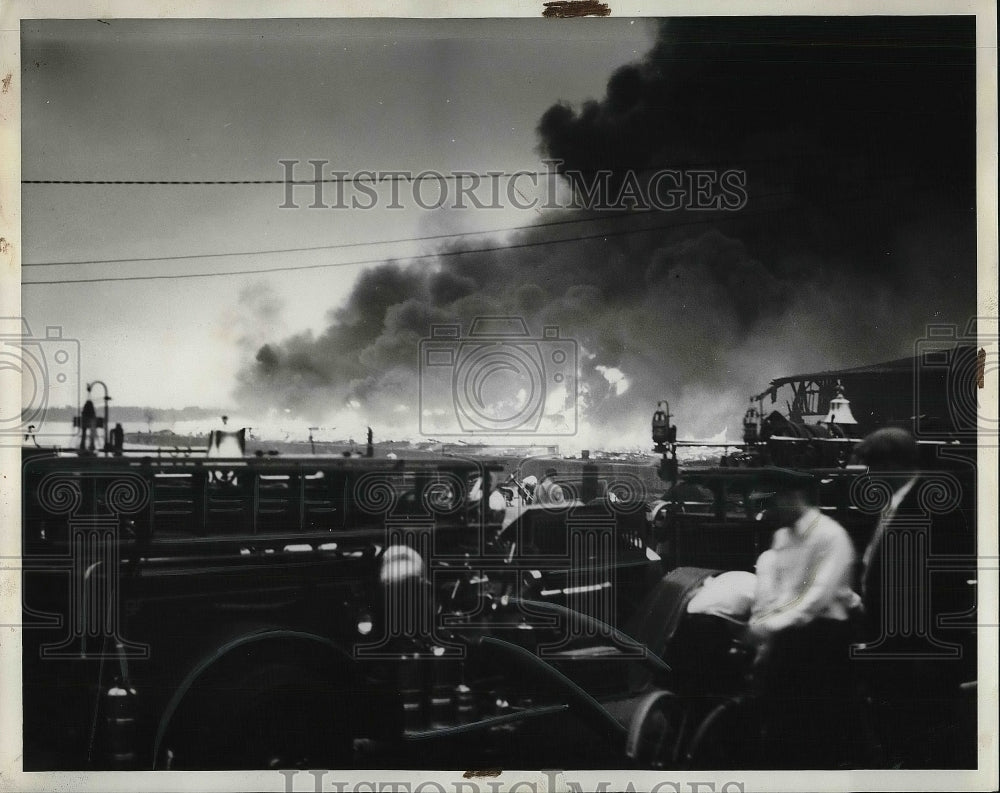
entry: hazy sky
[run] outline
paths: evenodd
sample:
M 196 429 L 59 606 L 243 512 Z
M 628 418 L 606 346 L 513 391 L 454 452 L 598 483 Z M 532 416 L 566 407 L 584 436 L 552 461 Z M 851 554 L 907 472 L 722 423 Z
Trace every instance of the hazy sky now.
M 284 208 L 284 185 L 24 185 L 23 309 L 37 336 L 52 324 L 81 341 L 82 379 L 104 379 L 118 404 L 211 405 L 341 427 L 371 423 L 398 437 L 456 429 L 460 365 L 435 369 L 443 393 L 423 405 L 421 343 L 435 323 L 469 324 L 481 315 L 523 315 L 534 337 L 552 325 L 580 351 L 574 383 L 538 358 L 540 390 L 498 373 L 484 402 L 498 414 L 535 399 L 552 434 L 579 430 L 577 444 L 644 445 L 654 402 L 667 397 L 690 435 L 736 434 L 747 397 L 780 375 L 874 362 L 910 354 L 930 323 L 964 323 L 976 309 L 975 18 L 953 17 L 768 17 L 482 21 L 87 21 L 26 24 L 23 33 L 23 180 L 281 180 L 280 160 L 299 160 L 296 178 L 312 179 L 307 160 L 329 160 L 329 171 L 540 171 L 547 156 L 587 175 L 610 168 L 612 185 L 650 187 L 665 167 L 692 177 L 700 170 L 741 173 L 745 191 L 735 211 L 687 206 L 650 212 L 517 209 L 420 209 L 402 185 L 402 209 L 389 209 L 385 183 L 376 210 L 309 208 L 312 190 L 297 188 L 298 209 Z M 176 276 L 294 266 L 318 269 L 194 278 Z M 32 282 L 152 275 L 171 279 L 61 284 Z M 491 229 L 507 233 L 445 241 L 442 235 Z M 317 246 L 343 247 L 256 256 L 248 252 Z M 108 259 L 159 257 L 172 260 L 108 263 Z
M 655 37 L 654 22 L 622 19 L 553 24 L 540 20 L 328 20 L 295 21 L 34 21 L 23 25 L 23 180 L 226 180 L 281 179 L 280 159 L 302 159 L 304 166 L 295 176 L 310 178 L 308 159 L 328 159 L 337 170 L 541 170 L 535 127 L 546 108 L 560 99 L 575 104 L 600 95 L 613 68 L 642 56 Z M 23 287 L 23 311 L 37 336 L 50 324 L 81 341 L 82 379 L 105 379 L 119 404 L 228 405 L 244 348 L 237 342 L 323 327 L 326 312 L 340 304 L 362 268 L 345 267 L 264 275 Z M 308 209 L 310 190 L 296 192 L 299 210 L 281 209 L 283 186 L 140 186 L 24 185 L 23 190 L 24 264 L 263 250 L 385 240 L 529 224 L 539 213 L 515 209 L 479 211 L 422 210 L 404 197 L 405 210 Z M 373 259 L 431 250 L 427 243 L 260 256 L 23 268 L 23 281 L 250 269 Z M 247 287 L 285 305 L 263 328 L 261 314 L 249 316 L 239 297 Z

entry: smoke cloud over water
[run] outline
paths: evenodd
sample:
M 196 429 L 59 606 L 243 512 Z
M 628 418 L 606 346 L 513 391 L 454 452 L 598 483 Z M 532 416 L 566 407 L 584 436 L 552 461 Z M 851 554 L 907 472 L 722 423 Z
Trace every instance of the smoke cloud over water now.
M 707 437 L 725 429 L 736 439 L 745 401 L 775 377 L 806 369 L 854 365 L 906 355 L 928 322 L 964 322 L 975 310 L 975 144 L 974 22 L 963 19 L 783 19 L 666 20 L 655 46 L 641 61 L 611 74 L 604 98 L 576 107 L 554 103 L 538 123 L 539 153 L 585 174 L 610 169 L 612 185 L 665 168 L 741 169 L 747 173 L 748 206 L 735 213 L 558 210 L 540 222 L 592 216 L 593 222 L 528 229 L 503 240 L 446 243 L 435 260 L 383 265 L 366 271 L 323 332 L 252 343 L 236 394 L 245 408 L 258 411 L 281 409 L 315 423 L 336 416 L 378 426 L 382 437 L 416 436 L 419 429 L 418 383 L 420 343 L 437 323 L 459 324 L 466 334 L 476 316 L 523 316 L 534 339 L 549 325 L 579 345 L 578 438 L 563 446 L 646 447 L 649 418 L 658 399 L 668 399 L 683 437 Z M 546 245 L 553 239 L 607 231 L 608 236 Z

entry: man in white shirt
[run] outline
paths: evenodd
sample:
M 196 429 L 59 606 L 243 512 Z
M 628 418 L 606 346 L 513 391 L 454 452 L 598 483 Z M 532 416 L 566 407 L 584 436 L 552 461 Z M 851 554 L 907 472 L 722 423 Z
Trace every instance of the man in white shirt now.
M 849 751 L 849 730 L 841 729 L 845 702 L 850 690 L 849 655 L 854 615 L 861 601 L 851 588 L 855 567 L 854 545 L 843 527 L 812 504 L 808 495 L 812 477 L 789 472 L 781 479 L 773 502 L 781 527 L 775 534 L 770 548 L 757 561 L 757 584 L 751 616 L 746 630 L 757 647 L 753 684 L 763 703 L 765 754 L 776 767 L 825 768 Z
M 750 624 L 751 633 L 762 643 L 766 643 L 773 634 L 786 629 L 802 627 L 816 620 L 827 620 L 846 623 L 860 602 L 851 586 L 855 562 L 855 554 L 852 541 L 842 526 L 810 504 L 802 489 L 790 489 L 779 493 L 775 498 L 779 518 L 784 526 L 775 533 L 770 550 L 761 555 L 757 563 L 757 584 Z

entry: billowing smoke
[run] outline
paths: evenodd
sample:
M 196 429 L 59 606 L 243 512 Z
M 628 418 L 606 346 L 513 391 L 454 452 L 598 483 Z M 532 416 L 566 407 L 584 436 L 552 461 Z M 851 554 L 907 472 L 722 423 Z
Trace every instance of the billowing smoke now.
M 417 376 L 420 344 L 435 323 L 460 323 L 465 332 L 477 316 L 524 316 L 534 337 L 553 324 L 579 347 L 578 409 L 582 445 L 646 446 L 649 417 L 658 399 L 669 398 L 683 436 L 716 435 L 724 426 L 735 439 L 745 400 L 778 376 L 809 368 L 860 364 L 907 354 L 928 322 L 964 322 L 975 310 L 975 145 L 974 22 L 962 19 L 862 19 L 709 19 L 664 21 L 657 43 L 642 61 L 613 73 L 604 98 L 575 107 L 555 103 L 538 122 L 539 151 L 578 181 L 610 169 L 610 195 L 632 178 L 644 190 L 658 169 L 745 170 L 747 205 L 737 212 L 607 210 L 575 213 L 597 219 L 559 230 L 541 225 L 505 240 L 518 247 L 454 256 L 457 251 L 486 247 L 482 240 L 444 245 L 439 260 L 379 266 L 365 273 L 323 333 L 276 340 L 259 346 L 240 378 L 239 398 L 252 409 L 280 406 L 312 421 L 349 409 L 400 437 L 418 428 Z M 606 238 L 537 245 L 567 234 L 567 228 L 608 231 Z
M 239 291 L 238 299 L 240 310 L 224 317 L 226 327 L 234 330 L 238 335 L 238 343 L 241 348 L 256 350 L 276 334 L 287 332 L 283 322 L 284 301 L 277 294 L 272 285 L 264 281 L 257 281 L 249 284 Z

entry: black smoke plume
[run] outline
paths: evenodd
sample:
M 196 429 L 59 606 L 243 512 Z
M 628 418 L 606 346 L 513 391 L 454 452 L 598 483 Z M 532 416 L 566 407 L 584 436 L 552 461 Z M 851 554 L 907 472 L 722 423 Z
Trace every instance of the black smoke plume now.
M 674 19 L 663 21 L 656 44 L 640 62 L 618 69 L 609 79 L 605 96 L 576 108 L 560 101 L 544 113 L 538 125 L 539 151 L 577 179 L 610 169 L 612 189 L 637 176 L 644 185 L 659 168 L 745 170 L 748 203 L 740 212 L 577 212 L 597 219 L 564 229 L 609 230 L 606 238 L 475 253 L 368 270 L 323 333 L 263 344 L 241 374 L 238 396 L 250 408 L 278 406 L 315 420 L 347 404 L 359 407 L 366 420 L 411 433 L 416 426 L 418 344 L 435 322 L 461 322 L 464 329 L 478 315 L 516 314 L 525 317 L 534 333 L 553 323 L 580 344 L 582 442 L 621 446 L 647 445 L 648 420 L 657 399 L 669 398 L 683 435 L 717 434 L 724 426 L 736 438 L 744 401 L 773 378 L 804 368 L 854 365 L 908 354 L 928 322 L 964 322 L 975 311 L 975 20 L 952 18 Z M 508 240 L 517 245 L 550 241 L 558 232 L 541 225 Z M 443 246 L 441 254 L 485 246 L 480 241 Z M 611 383 L 613 369 L 624 373 L 627 383 Z

